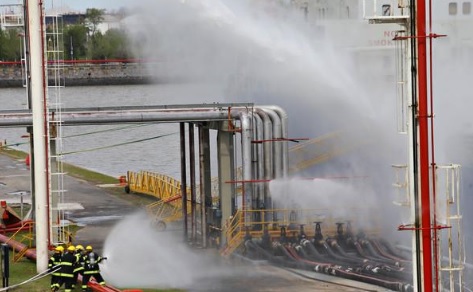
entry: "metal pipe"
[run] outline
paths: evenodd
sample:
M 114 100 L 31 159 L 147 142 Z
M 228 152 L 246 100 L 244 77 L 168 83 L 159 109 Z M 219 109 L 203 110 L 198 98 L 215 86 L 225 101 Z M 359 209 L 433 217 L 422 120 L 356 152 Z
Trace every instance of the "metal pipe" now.
M 0 242 L 5 243 L 7 243 L 14 251 L 19 252 L 20 252 L 26 248 L 28 247 L 24 244 L 13 240 L 7 236 L 0 234 Z M 37 257 L 35 249 L 28 249 L 25 254 L 25 257 L 31 260 L 36 260 Z
M 194 123 L 189 123 L 189 149 L 190 171 L 191 197 L 191 239 L 195 244 L 196 236 L 196 185 L 195 162 L 195 146 L 194 127 Z
M 61 113 L 63 121 L 63 125 L 67 126 L 74 125 L 107 124 L 134 123 L 157 122 L 183 122 L 187 121 L 192 122 L 203 121 L 228 120 L 228 114 L 226 110 L 212 108 L 204 109 L 200 108 L 194 109 L 193 108 L 182 110 L 163 110 L 159 109 L 153 110 L 140 110 L 142 111 L 133 110 L 101 111 L 99 110 L 78 112 L 65 110 Z M 0 111 L 0 127 L 31 126 L 33 125 L 32 113 L 28 111 Z
M 246 112 L 240 110 L 239 115 L 241 125 L 242 163 L 242 177 L 243 181 L 252 181 L 251 156 L 251 148 L 252 130 L 251 126 L 250 117 Z M 252 198 L 252 192 L 250 187 L 246 187 L 243 183 L 243 195 L 242 202 L 243 204 L 242 208 L 245 212 L 250 209 Z M 248 212 L 245 217 L 247 223 L 250 220 Z
M 182 207 L 182 211 L 184 222 L 184 231 L 183 235 L 184 237 L 184 241 L 187 242 L 188 238 L 188 231 L 187 208 L 187 184 L 186 177 L 187 179 L 186 168 L 186 148 L 185 143 L 186 145 L 185 132 L 185 123 L 181 122 L 180 125 L 180 155 L 181 177 L 181 185 Z
M 274 160 L 273 168 L 274 178 L 279 178 L 283 177 L 283 173 L 282 168 L 283 167 L 282 160 L 282 146 L 280 142 L 273 142 L 273 162 Z M 266 107 L 262 107 L 262 110 L 267 113 L 271 120 L 273 128 L 273 139 L 277 139 L 282 137 L 282 132 L 281 121 L 279 115 L 274 111 Z
M 264 178 L 269 180 L 273 178 L 272 165 L 272 142 L 270 141 L 272 136 L 272 125 L 271 120 L 266 112 L 259 108 L 254 109 L 258 115 L 262 118 L 263 122 L 263 139 L 268 142 L 263 143 L 264 163 L 264 174 L 265 174 Z
M 269 181 L 273 178 L 272 165 L 272 142 L 270 141 L 272 136 L 272 126 L 271 121 L 267 113 L 260 108 L 256 108 L 255 111 L 261 118 L 263 122 L 263 139 L 268 142 L 263 143 L 264 170 L 264 177 L 261 178 Z M 263 184 L 263 194 L 264 198 L 263 202 L 265 206 L 271 206 L 269 194 L 269 187 L 268 182 Z
M 429 73 L 428 82 L 430 86 L 429 88 L 430 96 L 430 136 L 431 154 L 431 158 L 430 165 L 431 163 L 432 195 L 432 202 L 433 210 L 432 220 L 435 226 L 437 221 L 436 204 L 437 191 L 436 172 L 435 152 L 434 125 L 434 106 L 433 83 L 433 37 L 429 37 L 429 62 L 428 60 Z M 439 250 L 437 238 L 438 238 L 438 232 L 435 227 L 433 230 L 433 255 L 434 259 L 433 262 L 434 268 L 435 286 L 435 290 L 439 292 L 440 272 L 439 273 L 440 266 L 440 259 Z M 428 0 L 428 7 L 429 33 L 432 34 L 432 0 Z M 453 279 L 451 279 L 450 285 L 453 286 Z
M 254 179 L 264 179 L 264 155 L 263 148 L 261 143 L 254 143 L 252 148 L 253 166 Z M 253 209 L 260 209 L 264 201 L 263 184 L 253 184 Z M 254 127 L 253 134 L 254 140 L 260 141 L 264 139 L 263 121 L 259 115 L 253 113 L 252 115 L 254 123 L 253 122 Z
M 288 138 L 288 124 L 287 126 L 288 117 L 287 113 L 280 107 L 275 105 L 266 105 L 261 107 L 267 108 L 276 112 L 278 115 L 280 119 L 281 127 L 281 136 L 277 138 Z M 282 154 L 282 165 L 283 177 L 287 177 L 288 175 L 289 164 L 288 151 L 288 142 L 286 141 L 282 141 Z
M 429 142 L 428 107 L 428 99 L 427 60 L 426 19 L 426 5 L 425 0 L 417 0 L 416 18 L 417 26 L 416 35 L 417 51 L 418 55 L 417 62 L 418 92 L 418 112 L 417 119 L 419 134 L 419 142 L 418 146 L 419 150 L 418 162 L 420 171 L 420 212 L 421 216 L 422 260 L 422 267 L 423 291 L 428 292 L 433 290 L 432 283 L 438 289 L 438 278 L 433 279 L 432 276 L 433 271 L 432 266 L 432 244 L 430 188 Z
M 208 223 L 213 223 L 212 217 L 212 213 L 210 210 L 212 206 L 211 187 L 211 180 L 210 157 L 209 129 L 206 123 L 200 123 L 199 126 L 199 171 L 200 175 L 201 199 L 201 216 L 202 222 L 201 226 L 202 236 L 202 247 L 207 247 L 208 243 Z
M 409 158 L 410 170 L 409 177 L 411 186 L 408 188 L 411 192 L 411 214 L 414 226 L 412 250 L 413 266 L 415 272 L 413 274 L 413 284 L 417 291 L 422 291 L 423 278 L 422 273 L 421 237 L 420 222 L 419 175 L 419 166 L 417 162 L 418 152 L 418 130 L 416 120 L 418 114 L 417 101 L 418 97 L 417 85 L 418 81 L 417 77 L 417 42 L 413 39 L 409 39 L 410 47 L 409 64 L 411 80 L 411 109 L 409 117 L 411 123 L 409 126 L 410 131 L 409 144 Z M 416 1 L 410 1 L 410 19 L 409 23 L 410 31 L 409 30 L 410 36 L 415 36 L 417 23 L 416 18 Z
M 203 152 L 202 131 L 202 126 L 200 123 L 198 126 L 199 160 L 199 173 L 200 183 L 199 187 L 200 187 L 199 193 L 200 197 L 200 209 L 199 211 L 201 219 L 200 225 L 201 235 L 201 243 L 202 247 L 206 248 L 206 234 L 207 236 L 206 227 L 206 215 L 205 186 L 205 182 L 203 178 L 204 169 L 204 156 Z

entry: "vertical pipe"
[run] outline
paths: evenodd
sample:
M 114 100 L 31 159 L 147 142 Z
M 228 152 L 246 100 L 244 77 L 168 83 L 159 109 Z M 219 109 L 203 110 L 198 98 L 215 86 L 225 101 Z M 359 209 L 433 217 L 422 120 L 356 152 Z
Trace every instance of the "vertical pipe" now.
M 264 156 L 263 147 L 262 143 L 253 143 L 252 155 L 253 159 L 252 161 L 253 165 L 253 177 L 258 180 L 263 179 L 264 177 Z M 253 189 L 253 209 L 260 209 L 264 203 L 263 186 L 262 184 L 254 184 Z M 260 116 L 256 114 L 252 115 L 254 122 L 254 129 L 253 134 L 254 140 L 260 141 L 264 139 L 263 132 L 263 122 Z
M 43 19 L 42 2 L 39 0 L 26 1 L 26 11 L 28 26 L 27 25 L 28 46 L 30 50 L 30 81 L 31 103 L 33 123 L 34 164 L 35 182 L 34 195 L 35 201 L 36 239 L 37 261 L 37 272 L 40 273 L 46 270 L 48 265 L 49 227 L 48 205 L 49 189 L 48 166 L 48 149 L 49 137 L 47 121 L 47 95 L 46 91 L 47 79 L 45 72 L 46 65 L 44 53 L 44 47 L 42 23 Z
M 209 130 L 205 124 L 199 126 L 199 154 L 200 162 L 199 166 L 200 174 L 201 196 L 201 200 L 202 238 L 202 247 L 206 248 L 208 244 L 207 233 L 208 223 L 210 220 L 212 214 L 208 211 L 212 207 L 211 186 L 211 178 L 210 159 Z
M 279 121 L 281 125 L 281 133 L 279 138 L 282 138 L 287 139 L 288 137 L 288 127 L 287 123 L 288 117 L 287 113 L 280 107 L 275 105 L 271 105 L 267 106 L 263 106 L 273 111 L 276 112 L 279 117 Z M 282 147 L 281 151 L 282 151 L 281 155 L 282 163 L 282 176 L 287 178 L 288 174 L 289 165 L 288 150 L 288 143 L 287 141 L 283 141 L 279 143 L 281 143 Z
M 282 147 L 281 142 L 272 142 L 273 148 L 273 168 L 274 178 L 283 178 L 283 170 L 282 151 Z M 263 110 L 267 113 L 271 120 L 273 128 L 272 134 L 274 139 L 282 138 L 282 131 L 281 122 L 279 117 L 277 113 L 270 109 L 264 107 Z
M 269 181 L 273 178 L 272 165 L 272 151 L 271 142 L 266 142 L 263 144 L 264 168 L 264 179 Z M 263 122 L 263 139 L 267 141 L 271 140 L 272 134 L 272 126 L 271 121 L 267 113 L 265 113 L 261 108 L 256 108 L 257 114 L 262 118 Z M 272 201 L 269 195 L 269 182 L 264 183 L 263 193 L 264 199 L 263 201 L 266 208 L 274 209 L 272 205 Z M 269 219 L 268 217 L 263 219 Z
M 185 123 L 181 122 L 180 125 L 180 149 L 181 171 L 181 188 L 182 204 L 182 208 L 184 223 L 184 231 L 183 235 L 184 237 L 184 241 L 188 241 L 188 235 L 187 200 L 187 185 L 186 176 L 187 178 L 186 171 L 186 150 L 185 143 L 186 145 L 185 136 Z
M 412 185 L 412 197 L 414 224 L 414 240 L 413 244 L 416 248 L 413 248 L 413 267 L 417 268 L 414 270 L 413 283 L 416 287 L 416 291 L 423 291 L 422 259 L 421 240 L 421 229 L 420 214 L 421 212 L 419 194 L 420 193 L 419 182 L 420 177 L 419 172 L 418 155 L 419 151 L 418 144 L 418 126 L 417 122 L 418 108 L 418 92 L 417 87 L 418 83 L 417 66 L 417 43 L 414 37 L 410 42 L 411 78 L 412 81 L 411 86 L 412 97 L 411 95 L 411 117 L 412 125 L 411 123 L 410 150 L 410 158 L 412 177 L 411 183 Z M 416 10 L 416 1 L 411 1 L 410 10 L 410 36 L 415 36 L 417 31 Z
M 407 71 L 408 77 L 406 78 L 407 82 L 406 88 L 411 88 L 411 90 L 407 90 L 408 97 L 406 98 L 408 105 L 408 110 L 406 124 L 408 143 L 408 164 L 407 168 L 408 182 L 408 192 L 410 204 L 410 222 L 414 223 L 415 228 L 419 227 L 417 214 L 418 210 L 418 199 L 416 182 L 417 180 L 417 168 L 414 155 L 415 156 L 417 152 L 416 147 L 416 127 L 415 123 L 416 111 L 416 85 L 415 72 L 411 69 L 414 68 L 415 42 L 410 37 L 405 41 L 407 41 L 406 59 L 407 63 L 404 67 L 412 70 Z M 413 287 L 417 287 L 418 291 L 421 291 L 421 285 L 419 281 L 421 278 L 421 273 L 417 272 L 420 265 L 419 248 L 420 234 L 418 229 L 415 229 L 412 233 L 411 243 L 412 251 Z M 405 24 L 405 28 L 407 36 L 411 36 L 415 30 L 409 24 Z M 413 10 L 410 15 L 414 15 Z
M 220 204 L 221 213 L 222 215 L 220 223 L 221 227 L 227 226 L 228 221 L 234 212 L 235 184 L 225 183 L 231 180 L 235 180 L 234 159 L 234 145 L 233 132 L 227 131 L 228 127 L 228 122 L 221 122 L 217 136 L 218 176 Z M 226 237 L 223 232 L 221 235 L 221 243 L 223 247 L 226 243 Z
M 431 162 L 432 186 L 432 206 L 434 206 L 432 222 L 435 226 L 437 224 L 436 211 L 437 184 L 436 181 L 436 168 L 437 168 L 435 160 L 434 125 L 434 109 L 433 82 L 433 38 L 429 36 L 429 73 L 430 107 L 430 133 L 431 137 L 430 141 L 431 149 Z M 438 236 L 436 227 L 433 230 L 433 242 L 434 270 L 435 290 L 439 292 L 439 267 L 440 267 L 438 242 L 437 241 Z M 429 20 L 429 33 L 432 33 L 432 0 L 429 0 L 429 6 L 428 10 Z
M 195 147 L 194 128 L 194 124 L 189 122 L 189 149 L 190 169 L 190 173 L 191 195 L 191 237 L 193 243 L 196 239 L 196 192 L 195 169 Z
M 252 131 L 250 119 L 249 115 L 244 112 L 240 113 L 241 128 L 242 160 L 242 171 L 243 181 L 248 182 L 252 180 L 251 155 L 251 147 Z M 245 222 L 250 222 L 248 211 L 251 205 L 252 197 L 252 191 L 251 187 L 247 186 L 246 184 L 243 184 L 243 194 L 242 201 L 243 205 L 242 208 L 245 213 Z
M 426 20 L 426 9 L 425 0 L 417 0 L 416 14 L 417 18 L 417 26 L 416 37 L 418 55 L 417 62 L 418 90 L 418 107 L 419 151 L 420 187 L 421 229 L 422 241 L 423 290 L 427 292 L 432 290 L 433 279 L 432 278 L 432 254 L 431 215 L 430 197 L 429 143 L 428 108 L 428 99 L 427 62 Z

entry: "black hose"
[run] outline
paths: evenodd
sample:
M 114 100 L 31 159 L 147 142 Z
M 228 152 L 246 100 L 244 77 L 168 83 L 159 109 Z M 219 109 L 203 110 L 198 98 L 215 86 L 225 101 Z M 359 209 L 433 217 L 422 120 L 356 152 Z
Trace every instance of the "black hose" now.
M 345 264 L 347 265 L 356 264 L 360 264 L 360 260 L 356 259 L 348 258 L 337 254 L 333 252 L 333 251 L 327 243 L 323 243 L 323 248 L 324 246 L 325 250 L 330 256 L 331 257 L 339 261 L 341 261 Z
M 380 245 L 378 246 L 385 248 L 389 254 L 393 255 L 395 257 L 407 262 L 411 263 L 411 259 L 401 254 L 401 251 L 394 248 L 387 240 L 381 239 L 376 239 L 375 241 Z
M 327 243 L 322 243 L 328 255 L 335 260 L 331 260 L 331 263 L 327 263 L 328 258 L 320 254 L 314 246 L 309 242 L 302 241 L 301 244 L 295 247 L 291 246 L 284 246 L 279 243 L 272 244 L 272 252 L 263 248 L 253 241 L 249 240 L 244 242 L 249 254 L 264 258 L 276 265 L 292 268 L 308 270 L 362 282 L 375 285 L 396 291 L 403 292 L 414 292 L 412 284 L 405 279 L 409 278 L 409 274 L 399 269 L 399 267 L 392 267 L 377 263 L 361 264 L 363 259 L 359 259 L 346 253 L 341 247 L 335 247 L 341 255 L 335 253 Z M 355 246 L 360 253 L 365 253 L 358 242 Z M 319 258 L 315 262 L 306 258 Z M 320 258 L 325 262 L 319 262 Z M 274 255 L 279 253 L 281 256 Z

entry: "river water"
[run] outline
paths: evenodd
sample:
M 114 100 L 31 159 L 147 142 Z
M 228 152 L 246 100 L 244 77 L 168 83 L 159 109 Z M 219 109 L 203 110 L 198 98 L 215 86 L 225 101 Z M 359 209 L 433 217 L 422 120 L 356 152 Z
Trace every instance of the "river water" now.
M 167 174 L 176 178 L 180 177 L 179 127 L 178 123 L 160 124 L 132 125 L 105 125 L 73 126 L 63 127 L 63 150 L 65 162 L 117 177 L 125 174 L 129 170 L 134 171 L 147 170 Z M 145 105 L 153 105 L 220 102 L 222 94 L 217 86 L 213 86 L 198 84 L 154 84 L 147 85 L 105 86 L 67 87 L 61 89 L 60 94 L 64 108 Z M 0 101 L 3 110 L 22 109 L 28 108 L 25 88 L 0 89 Z M 14 147 L 25 151 L 29 150 L 27 139 L 20 137 L 26 133 L 26 128 L 0 128 L 0 139 L 9 145 L 21 143 Z M 143 142 L 133 142 L 139 140 L 158 136 L 167 135 L 161 138 L 148 140 Z

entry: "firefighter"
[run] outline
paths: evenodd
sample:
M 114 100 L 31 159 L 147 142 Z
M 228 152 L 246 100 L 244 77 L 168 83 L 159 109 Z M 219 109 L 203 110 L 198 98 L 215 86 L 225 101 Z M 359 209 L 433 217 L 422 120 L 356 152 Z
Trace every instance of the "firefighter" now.
M 76 265 L 77 262 L 75 254 L 75 247 L 72 245 L 67 248 L 67 252 L 63 255 L 61 262 L 61 277 L 63 282 L 65 286 L 65 292 L 71 292 L 74 279 L 74 269 Z
M 76 259 L 76 265 L 74 269 L 74 279 L 73 283 L 72 288 L 75 288 L 76 284 L 78 280 L 78 277 L 79 273 L 82 277 L 83 276 L 84 264 L 84 248 L 82 245 L 78 245 L 74 248 L 76 249 L 75 253 Z
M 82 291 L 87 291 L 87 285 L 91 277 L 94 277 L 97 282 L 102 286 L 104 286 L 105 282 L 103 278 L 100 273 L 99 263 L 108 258 L 102 257 L 98 254 L 94 252 L 92 246 L 88 245 L 86 248 L 86 252 L 84 258 L 84 266 L 82 286 Z
M 51 272 L 56 269 L 58 269 L 52 273 L 51 280 L 51 290 L 56 292 L 59 288 L 61 284 L 60 271 L 60 267 L 62 255 L 64 248 L 61 246 L 57 246 L 54 251 L 54 253 L 50 258 L 48 264 L 48 268 L 49 272 Z

